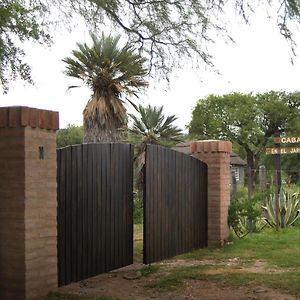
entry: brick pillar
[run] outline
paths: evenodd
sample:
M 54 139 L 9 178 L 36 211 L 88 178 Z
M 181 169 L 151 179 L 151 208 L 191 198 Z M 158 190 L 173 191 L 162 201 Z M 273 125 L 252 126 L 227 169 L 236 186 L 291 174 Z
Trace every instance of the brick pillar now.
M 228 238 L 229 230 L 227 221 L 228 213 L 228 208 L 230 201 L 230 154 L 232 150 L 232 142 L 212 140 L 205 141 L 197 141 L 191 143 L 191 155 L 205 162 L 208 166 L 208 246 L 223 245 L 224 241 Z
M 0 112 L 0 299 L 25 299 L 40 298 L 44 296 L 50 291 L 57 288 L 57 238 L 56 209 L 57 205 L 56 192 L 56 131 L 58 127 L 58 112 L 48 111 L 25 107 L 1 107 Z

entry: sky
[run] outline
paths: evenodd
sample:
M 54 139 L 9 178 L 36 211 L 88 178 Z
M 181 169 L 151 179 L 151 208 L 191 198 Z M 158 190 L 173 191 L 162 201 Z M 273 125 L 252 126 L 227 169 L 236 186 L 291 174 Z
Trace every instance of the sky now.
M 232 92 L 266 92 L 270 90 L 284 90 L 289 92 L 300 90 L 300 57 L 294 57 L 294 64 L 291 64 L 292 53 L 289 45 L 280 34 L 274 21 L 267 21 L 264 15 L 255 15 L 251 20 L 251 25 L 247 25 L 240 21 L 234 22 L 229 26 L 229 30 L 235 40 L 234 44 L 225 42 L 219 38 L 210 49 L 215 58 L 214 62 L 220 74 L 216 73 L 204 66 L 197 69 L 177 69 L 170 76 L 170 85 L 168 89 L 156 82 L 151 82 L 148 90 L 140 95 L 139 99 L 134 103 L 145 105 L 149 104 L 159 106 L 163 105 L 165 114 L 173 114 L 177 116 L 176 125 L 184 130 L 191 119 L 191 113 L 198 100 L 204 98 L 210 94 L 216 94 L 220 95 Z M 12 106 L 19 105 L 59 111 L 60 117 L 60 128 L 64 128 L 69 124 L 82 125 L 82 112 L 90 96 L 90 90 L 85 87 L 73 89 L 68 91 L 67 87 L 77 82 L 63 74 L 64 64 L 61 60 L 65 57 L 70 55 L 71 51 L 76 48 L 76 42 L 86 42 L 89 38 L 89 32 L 82 23 L 73 29 L 71 33 L 61 29 L 54 37 L 54 43 L 51 48 L 29 43 L 25 44 L 26 54 L 26 59 L 32 68 L 32 75 L 35 82 L 34 86 L 27 85 L 20 81 L 14 82 L 6 95 L 0 94 L 0 106 Z M 298 33 L 295 37 L 299 47 L 296 51 L 300 56 L 300 38 Z M 133 112 L 129 106 L 128 111 Z

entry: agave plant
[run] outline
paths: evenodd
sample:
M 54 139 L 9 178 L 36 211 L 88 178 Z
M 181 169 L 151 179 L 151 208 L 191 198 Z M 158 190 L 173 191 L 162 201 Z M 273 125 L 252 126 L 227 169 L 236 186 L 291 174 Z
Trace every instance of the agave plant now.
M 276 197 L 276 194 L 270 195 L 270 197 L 267 201 L 266 206 L 262 206 L 263 209 L 266 215 L 265 220 L 271 227 L 276 227 L 276 201 L 278 201 L 278 224 L 280 228 L 284 228 L 289 226 L 293 224 L 297 219 L 299 215 L 300 211 L 300 193 L 296 193 L 290 194 L 281 187 L 278 197 Z

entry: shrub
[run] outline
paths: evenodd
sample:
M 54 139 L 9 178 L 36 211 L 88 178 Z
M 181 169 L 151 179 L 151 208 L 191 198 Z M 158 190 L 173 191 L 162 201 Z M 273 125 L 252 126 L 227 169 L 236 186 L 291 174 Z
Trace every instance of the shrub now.
M 295 223 L 295 222 L 299 216 L 300 210 L 300 194 L 296 193 L 290 194 L 281 188 L 278 196 L 278 200 L 275 193 L 271 195 L 267 201 L 265 206 L 262 207 L 266 215 L 264 219 L 271 227 L 276 227 L 276 201 L 278 201 L 278 210 L 279 208 L 278 215 L 278 224 L 280 228 L 284 228 L 289 226 Z
M 137 192 L 135 193 L 134 194 L 134 205 L 133 216 L 134 224 L 139 224 L 143 223 L 143 201 L 141 193 Z
M 243 237 L 249 233 L 257 232 L 261 230 L 264 226 L 262 221 L 261 210 L 261 206 L 260 202 L 262 198 L 262 194 L 260 193 L 257 194 L 250 199 L 244 194 L 246 193 L 241 193 L 241 196 L 234 199 L 231 203 L 229 207 L 228 216 L 228 222 L 229 226 L 231 226 L 235 233 L 239 238 Z

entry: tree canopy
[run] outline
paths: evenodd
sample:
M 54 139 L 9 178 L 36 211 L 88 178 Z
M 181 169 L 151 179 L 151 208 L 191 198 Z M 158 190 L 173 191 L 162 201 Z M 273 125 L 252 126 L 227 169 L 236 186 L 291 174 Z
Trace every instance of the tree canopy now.
M 85 108 L 83 113 L 84 119 L 84 142 L 114 142 L 122 140 L 127 126 L 127 114 L 124 102 L 128 102 L 132 105 L 137 108 L 129 97 L 133 96 L 137 96 L 140 91 L 149 85 L 144 79 L 147 73 L 145 66 L 145 59 L 136 53 L 134 48 L 127 43 L 125 46 L 120 45 L 120 36 L 114 37 L 102 34 L 99 38 L 92 34 L 92 45 L 82 44 L 77 44 L 78 49 L 72 51 L 72 56 L 62 60 L 66 63 L 65 75 L 80 79 L 91 89 L 92 95 Z M 76 86 L 70 86 L 69 88 L 78 87 Z
M 64 147 L 71 145 L 79 144 L 83 143 L 83 127 L 81 126 L 76 126 L 72 124 L 68 124 L 66 128 L 63 128 L 58 130 L 56 136 L 57 144 L 57 148 Z
M 226 13 L 234 9 L 241 18 L 248 22 L 256 11 L 264 9 L 275 11 L 278 27 L 282 35 L 290 41 L 293 50 L 294 46 L 293 32 L 291 23 L 299 23 L 300 17 L 300 2 L 296 0 L 236 0 L 232 1 L 212 0 L 207 1 L 197 0 L 99 0 L 69 0 L 63 1 L 55 0 L 51 1 L 45 0 L 30 1 L 24 0 L 2 0 L 0 6 L 0 53 L 1 83 L 6 91 L 10 80 L 14 79 L 17 74 L 24 80 L 31 81 L 30 69 L 22 60 L 23 52 L 22 47 L 18 48 L 15 37 L 22 41 L 26 38 L 41 42 L 48 42 L 50 31 L 46 20 L 52 20 L 52 25 L 57 21 L 65 25 L 66 20 L 74 20 L 82 15 L 94 31 L 98 28 L 103 29 L 103 24 L 126 37 L 130 43 L 134 45 L 148 61 L 149 72 L 164 78 L 168 78 L 170 72 L 174 66 L 178 67 L 186 62 L 181 58 L 190 58 L 195 62 L 213 65 L 213 59 L 209 51 L 208 45 L 221 36 L 231 39 L 230 34 L 227 30 L 227 18 Z
M 135 185 L 141 192 L 143 182 L 142 169 L 145 163 L 145 153 L 147 144 L 152 144 L 168 146 L 172 146 L 183 139 L 182 130 L 173 124 L 178 118 L 174 115 L 166 116 L 163 112 L 163 106 L 159 107 L 149 105 L 145 107 L 139 105 L 138 111 L 138 115 L 128 114 L 133 121 L 128 131 L 129 135 L 129 142 L 135 143 Z
M 12 0 L 2 0 L 0 3 L 0 81 L 4 93 L 8 92 L 9 83 L 19 77 L 23 80 L 32 83 L 30 67 L 23 59 L 25 53 L 20 43 L 29 40 L 41 43 L 50 43 L 50 36 L 46 25 L 40 15 L 44 10 L 43 6 L 31 5 L 27 5 L 26 1 Z
M 192 114 L 192 119 L 189 125 L 189 133 L 194 137 L 201 139 L 225 139 L 230 141 L 242 149 L 247 159 L 248 166 L 254 171 L 258 166 L 261 156 L 264 152 L 266 146 L 275 132 L 279 131 L 283 134 L 291 133 L 300 121 L 300 93 L 291 93 L 271 91 L 271 92 L 260 94 L 246 94 L 234 93 L 221 96 L 211 95 L 204 99 L 199 100 Z

